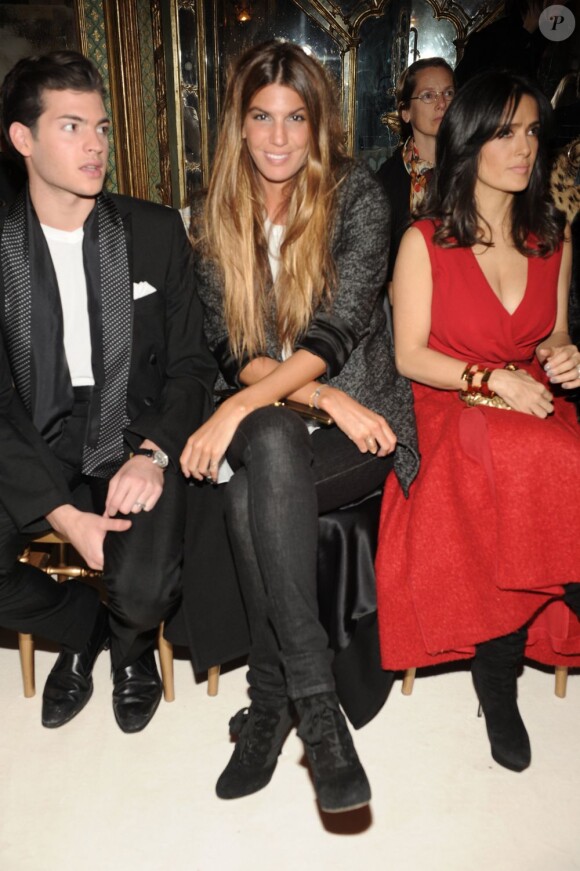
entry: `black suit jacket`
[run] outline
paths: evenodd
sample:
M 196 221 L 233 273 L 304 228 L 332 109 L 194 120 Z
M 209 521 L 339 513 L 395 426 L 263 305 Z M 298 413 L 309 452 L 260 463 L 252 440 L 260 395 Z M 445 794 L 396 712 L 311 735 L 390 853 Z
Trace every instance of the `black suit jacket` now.
M 146 281 L 156 291 L 133 300 L 132 352 L 126 409 L 131 422 L 126 431 L 127 452 L 148 437 L 168 453 L 177 468 L 179 455 L 189 434 L 197 428 L 211 410 L 211 395 L 216 372 L 214 360 L 206 346 L 202 330 L 202 311 L 194 286 L 190 246 L 179 214 L 175 210 L 129 197 L 112 195 L 123 220 L 127 240 L 132 286 Z M 50 511 L 73 500 L 59 463 L 34 426 L 13 385 L 5 344 L 6 325 L 2 274 L 0 269 L 0 500 L 20 531 L 34 531 L 37 524 Z M 0 234 L 7 210 L 0 210 Z

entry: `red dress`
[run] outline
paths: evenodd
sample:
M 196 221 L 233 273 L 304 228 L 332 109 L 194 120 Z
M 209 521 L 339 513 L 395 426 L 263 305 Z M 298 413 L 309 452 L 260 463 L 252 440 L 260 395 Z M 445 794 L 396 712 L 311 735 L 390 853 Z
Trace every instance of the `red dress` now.
M 580 431 L 573 406 L 563 398 L 555 398 L 555 413 L 546 420 L 513 411 L 483 407 L 468 408 L 456 392 L 413 384 L 422 466 L 406 500 L 394 475 L 388 477 L 383 501 L 376 566 L 379 621 L 383 666 L 391 670 L 430 665 L 474 656 L 474 644 L 510 633 L 530 622 L 526 656 L 545 664 L 580 666 L 580 621 L 559 598 L 565 584 L 580 581 Z M 433 224 L 423 220 L 414 225 L 422 232 L 429 250 L 433 279 L 432 323 L 429 347 L 456 358 L 494 368 L 513 361 L 545 382 L 545 376 L 533 353 L 537 344 L 553 330 L 556 313 L 557 285 L 561 251 L 547 258 L 529 258 L 526 292 L 517 310 L 510 315 L 491 288 L 470 248 L 442 249 L 432 243 Z

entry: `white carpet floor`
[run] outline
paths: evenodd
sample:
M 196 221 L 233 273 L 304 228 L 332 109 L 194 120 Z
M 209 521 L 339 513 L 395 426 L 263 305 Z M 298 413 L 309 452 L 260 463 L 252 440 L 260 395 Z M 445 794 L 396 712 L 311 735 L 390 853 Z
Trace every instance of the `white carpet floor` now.
M 371 781 L 374 796 L 370 809 L 332 816 L 319 813 L 296 733 L 290 735 L 270 786 L 254 796 L 231 802 L 220 801 L 214 794 L 214 782 L 232 752 L 227 737 L 228 718 L 245 703 L 245 680 L 243 667 L 221 676 L 219 697 L 207 698 L 205 683 L 195 684 L 188 661 L 176 660 L 176 702 L 162 703 L 151 725 L 139 735 L 125 736 L 115 724 L 111 709 L 108 655 L 102 654 L 95 669 L 95 694 L 86 709 L 71 724 L 51 732 L 40 725 L 41 691 L 55 654 L 41 650 L 36 653 L 37 696 L 30 700 L 23 699 L 17 650 L 0 646 L 0 871 L 299 871 L 549 871 L 580 870 L 580 675 L 570 676 L 566 700 L 555 698 L 553 675 L 527 666 L 520 681 L 520 706 L 532 739 L 533 764 L 521 775 L 505 771 L 491 760 L 483 720 L 476 718 L 476 700 L 468 671 L 450 671 L 417 679 L 412 697 L 402 697 L 398 680 L 385 707 L 372 723 L 355 734 L 356 745 Z

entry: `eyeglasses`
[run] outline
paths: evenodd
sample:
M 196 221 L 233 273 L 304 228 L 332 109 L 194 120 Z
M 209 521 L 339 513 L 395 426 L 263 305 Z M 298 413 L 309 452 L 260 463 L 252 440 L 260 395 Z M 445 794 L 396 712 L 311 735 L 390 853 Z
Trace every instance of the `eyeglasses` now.
M 431 104 L 437 101 L 438 97 L 442 95 L 446 102 L 450 102 L 455 97 L 455 89 L 449 88 L 442 91 L 429 90 L 425 91 L 418 95 L 409 99 L 412 100 L 420 100 L 426 104 Z

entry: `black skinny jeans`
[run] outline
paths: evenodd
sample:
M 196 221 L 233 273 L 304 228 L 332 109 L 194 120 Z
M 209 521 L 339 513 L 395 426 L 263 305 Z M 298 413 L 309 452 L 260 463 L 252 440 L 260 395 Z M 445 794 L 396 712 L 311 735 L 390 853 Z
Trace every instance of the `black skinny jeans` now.
M 318 515 L 364 497 L 382 485 L 392 465 L 392 457 L 379 458 L 369 453 L 363 454 L 339 428 L 319 429 L 310 436 L 302 419 L 295 413 L 284 408 L 268 407 L 253 412 L 240 424 L 228 452 L 228 459 L 235 473 L 226 490 L 227 522 L 250 626 L 251 640 L 248 677 L 251 699 L 277 704 L 289 696 L 293 699 L 333 690 L 332 653 L 328 646 L 328 638 L 318 618 L 317 571 Z

